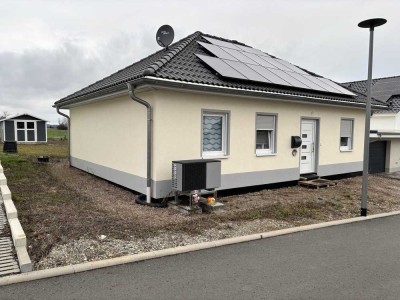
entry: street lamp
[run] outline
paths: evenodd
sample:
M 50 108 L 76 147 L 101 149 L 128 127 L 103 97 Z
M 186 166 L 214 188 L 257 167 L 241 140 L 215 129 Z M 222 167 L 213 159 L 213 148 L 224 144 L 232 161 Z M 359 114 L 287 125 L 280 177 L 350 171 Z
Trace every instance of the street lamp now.
M 369 155 L 369 136 L 370 128 L 371 106 L 371 93 L 372 73 L 373 51 L 373 38 L 374 28 L 385 24 L 388 20 L 381 18 L 375 18 L 373 19 L 364 20 L 357 25 L 362 28 L 369 28 L 370 32 L 369 49 L 368 75 L 367 88 L 367 96 L 366 111 L 365 124 L 364 147 L 363 172 L 362 183 L 361 215 L 362 216 L 367 216 L 367 204 L 368 182 Z

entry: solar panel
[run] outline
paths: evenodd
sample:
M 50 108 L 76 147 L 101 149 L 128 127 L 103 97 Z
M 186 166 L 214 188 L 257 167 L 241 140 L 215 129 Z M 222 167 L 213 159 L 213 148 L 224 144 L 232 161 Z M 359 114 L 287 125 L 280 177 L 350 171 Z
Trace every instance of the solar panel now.
M 253 60 L 251 59 L 247 56 L 243 54 L 244 53 L 237 50 L 226 48 L 223 49 L 228 53 L 233 56 L 238 60 L 244 63 L 253 64 L 258 64 Z
M 292 71 L 291 69 L 282 64 L 280 64 L 278 60 L 273 58 L 272 57 L 265 54 L 266 55 L 260 55 L 260 59 L 261 58 L 271 64 L 275 66 L 275 68 L 286 71 Z
M 208 65 L 222 76 L 227 77 L 241 79 L 247 79 L 247 78 L 237 71 L 220 59 L 218 58 L 202 55 L 196 54 L 196 56 L 206 63 Z
M 301 74 L 309 75 L 308 73 L 304 71 L 292 64 L 286 61 L 280 59 L 276 59 L 278 62 L 284 65 L 295 72 Z
M 204 62 L 222 76 L 226 77 L 281 85 L 319 91 L 355 96 L 355 94 L 328 79 L 314 76 L 294 65 L 286 61 L 271 56 L 257 49 L 224 41 L 217 39 L 203 36 L 210 44 L 202 42 L 198 42 L 199 44 L 217 57 L 195 54 Z
M 243 51 L 249 53 L 251 53 L 259 55 L 265 55 L 265 53 L 260 50 L 253 48 L 245 46 L 239 45 L 235 45 L 238 47 Z
M 283 79 L 288 82 L 292 85 L 296 87 L 306 88 L 309 89 L 309 87 L 303 83 L 299 81 L 293 77 L 289 75 L 289 73 L 282 70 L 276 69 L 270 69 L 268 70 L 274 73 Z
M 225 62 L 242 74 L 250 80 L 256 81 L 269 83 L 270 81 L 265 78 L 261 75 L 252 69 L 247 65 L 241 62 L 236 61 L 224 60 L 224 62 Z
M 241 49 L 235 45 L 235 44 L 219 40 L 216 39 L 203 36 L 203 37 L 211 43 L 215 45 L 224 47 L 232 49 L 238 50 L 240 51 Z
M 273 65 L 265 60 L 264 60 L 258 55 L 251 53 L 249 53 L 243 52 L 243 54 L 251 59 L 257 63 L 265 67 L 270 68 L 278 68 L 274 65 Z
M 355 94 L 339 85 L 332 81 L 326 78 L 320 78 L 318 79 L 323 81 L 337 90 L 344 94 L 355 96 L 357 94 Z
M 224 59 L 237 60 L 237 59 L 229 54 L 220 47 L 218 46 L 202 42 L 198 42 L 198 43 L 212 53 L 219 58 Z
M 320 78 L 308 75 L 304 75 L 306 78 L 327 90 L 328 91 L 334 93 L 342 93 L 335 89 L 333 87 L 321 80 L 320 79 Z
M 272 83 L 280 85 L 291 86 L 291 84 L 275 74 L 270 71 L 270 69 L 268 69 L 262 66 L 256 65 L 248 65 L 248 67 L 249 67 L 260 74 L 267 79 Z
M 306 77 L 304 75 L 293 72 L 289 74 L 296 79 L 302 82 L 312 89 L 315 90 L 326 91 L 324 92 L 328 91 L 328 90 L 324 88 L 310 80 Z

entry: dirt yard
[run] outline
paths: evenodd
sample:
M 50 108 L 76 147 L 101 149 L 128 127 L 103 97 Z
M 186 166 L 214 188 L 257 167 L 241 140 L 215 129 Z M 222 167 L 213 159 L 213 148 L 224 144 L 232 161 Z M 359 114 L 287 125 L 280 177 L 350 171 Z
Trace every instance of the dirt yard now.
M 28 250 L 36 269 L 40 269 L 137 253 L 225 238 L 297 226 L 358 216 L 360 207 L 361 177 L 356 177 L 339 180 L 337 186 L 317 190 L 296 186 L 274 189 L 267 189 L 227 196 L 220 193 L 219 198 L 225 205 L 224 213 L 187 216 L 169 208 L 153 208 L 133 203 L 136 194 L 80 170 L 68 167 L 66 159 L 67 142 L 63 139 L 52 139 L 45 145 L 19 145 L 18 154 L 8 154 L 0 153 L 0 157 L 18 213 L 19 217 L 28 239 Z M 370 176 L 369 185 L 369 203 L 368 210 L 370 214 L 400 210 L 400 179 L 379 176 Z M 38 163 L 36 158 L 41 155 L 50 155 L 50 163 Z
M 256 192 L 220 197 L 225 206 L 224 213 L 187 216 L 169 208 L 152 208 L 134 204 L 134 193 L 77 169 L 68 167 L 66 160 L 61 156 L 54 155 L 49 164 L 37 163 L 34 157 L 24 154 L 3 156 L 0 157 L 23 226 L 28 238 L 28 249 L 36 269 L 40 269 L 149 251 L 194 243 L 315 223 L 358 216 L 360 207 L 361 177 L 355 177 L 339 180 L 337 186 L 315 190 L 297 186 L 274 189 L 266 189 Z M 369 181 L 369 214 L 400 210 L 400 180 L 376 175 L 372 175 Z

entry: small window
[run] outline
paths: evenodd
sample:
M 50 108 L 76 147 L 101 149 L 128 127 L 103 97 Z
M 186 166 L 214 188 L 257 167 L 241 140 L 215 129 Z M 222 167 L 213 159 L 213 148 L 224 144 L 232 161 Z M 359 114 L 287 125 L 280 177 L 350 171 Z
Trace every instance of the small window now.
M 34 129 L 34 122 L 27 122 L 27 129 Z
M 256 155 L 266 155 L 275 153 L 275 137 L 276 119 L 276 115 L 272 115 L 256 114 Z
M 25 122 L 17 122 L 17 129 L 25 129 Z
M 353 136 L 353 120 L 346 119 L 342 119 L 341 121 L 340 136 L 340 150 L 343 151 L 350 151 L 352 150 Z
M 203 156 L 226 156 L 228 153 L 228 147 L 227 143 L 228 139 L 228 113 L 212 112 L 204 112 L 202 118 L 202 152 Z

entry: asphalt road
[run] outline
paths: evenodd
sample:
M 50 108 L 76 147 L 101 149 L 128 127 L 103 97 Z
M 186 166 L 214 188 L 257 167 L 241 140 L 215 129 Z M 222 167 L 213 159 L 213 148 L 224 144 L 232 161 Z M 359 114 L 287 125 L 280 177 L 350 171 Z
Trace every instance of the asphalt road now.
M 119 266 L 59 277 L 0 287 L 0 299 L 186 299 L 400 299 L 400 215 L 385 218 L 315 230 L 251 242 L 210 249 Z

